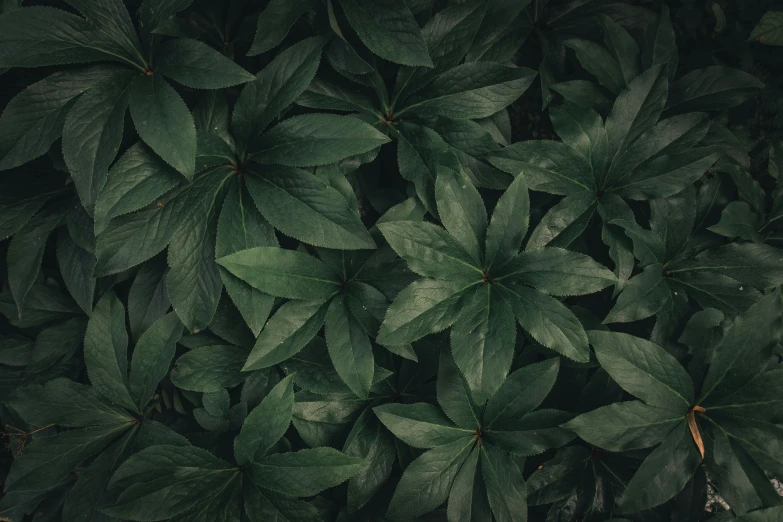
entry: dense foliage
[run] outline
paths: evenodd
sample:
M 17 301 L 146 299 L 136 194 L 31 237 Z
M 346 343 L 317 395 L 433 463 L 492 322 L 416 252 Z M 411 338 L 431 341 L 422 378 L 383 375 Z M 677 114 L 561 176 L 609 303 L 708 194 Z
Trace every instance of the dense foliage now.
M 0 519 L 21 522 L 156 521 L 207 522 L 447 520 L 452 521 L 770 521 L 783 519 L 777 480 L 783 479 L 783 141 L 783 6 L 764 1 L 552 0 L 77 0 L 30 2 L 0 1 L 0 267 L 0 412 L 4 441 Z

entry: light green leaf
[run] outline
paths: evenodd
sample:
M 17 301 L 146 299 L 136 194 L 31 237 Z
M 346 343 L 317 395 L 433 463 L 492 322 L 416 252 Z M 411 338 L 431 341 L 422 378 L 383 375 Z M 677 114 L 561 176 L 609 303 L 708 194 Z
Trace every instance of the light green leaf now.
M 475 263 L 482 264 L 485 238 L 487 227 L 487 215 L 482 198 L 471 182 L 462 172 L 458 172 L 447 167 L 439 167 L 435 188 L 435 192 L 439 216 L 444 226 L 451 236 L 468 252 Z
M 528 229 L 530 204 L 524 173 L 517 176 L 498 201 L 486 232 L 485 257 L 484 261 L 487 269 L 492 267 L 501 268 L 518 253 Z

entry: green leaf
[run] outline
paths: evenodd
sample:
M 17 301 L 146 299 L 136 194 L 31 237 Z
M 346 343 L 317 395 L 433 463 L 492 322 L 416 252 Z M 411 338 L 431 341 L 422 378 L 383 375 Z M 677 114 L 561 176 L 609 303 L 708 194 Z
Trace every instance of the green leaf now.
M 476 403 L 481 405 L 496 392 L 504 380 L 510 368 L 513 356 L 516 337 L 516 327 L 511 306 L 504 296 L 489 284 L 482 284 L 472 293 L 465 295 L 469 301 L 461 312 L 451 332 L 451 347 L 455 362 L 464 376 Z
M 106 492 L 111 477 L 117 466 L 124 456 L 136 434 L 137 429 L 132 429 L 105 448 L 92 462 L 88 468 L 81 473 L 68 494 L 63 505 L 62 517 L 66 519 L 77 522 L 87 522 L 101 516 L 98 512 L 97 506 Z
M 107 292 L 97 304 L 89 320 L 84 342 L 84 357 L 90 381 L 96 390 L 111 401 L 132 411 L 137 411 L 136 402 L 132 398 L 128 389 L 128 362 L 127 351 L 128 339 L 125 323 L 125 308 L 119 300 L 112 292 Z
M 269 520 L 274 520 L 282 522 L 300 520 L 304 522 L 318 522 L 321 518 L 321 513 L 312 503 L 262 489 L 248 480 L 243 482 L 243 494 L 245 505 L 245 511 L 251 522 L 265 522 Z
M 783 369 L 773 369 L 756 376 L 736 391 L 718 400 L 710 401 L 710 411 L 724 413 L 741 417 L 749 417 L 763 420 L 772 421 L 783 404 L 783 399 L 780 390 L 782 383 Z
M 708 230 L 727 237 L 732 238 L 738 237 L 745 240 L 757 242 L 761 239 L 758 231 L 761 227 L 761 216 L 754 211 L 751 206 L 743 201 L 733 201 L 726 206 L 723 210 L 719 222 L 709 227 Z
M 438 133 L 427 127 L 403 121 L 395 127 L 397 142 L 397 160 L 401 176 L 405 179 L 414 183 L 418 197 L 431 213 L 435 212 L 436 207 L 435 202 L 434 187 L 441 155 L 447 152 L 448 146 Z
M 783 251 L 767 245 L 748 243 L 733 243 L 704 250 L 692 259 L 677 263 L 669 271 L 675 278 L 686 272 L 708 272 L 721 274 L 759 289 L 767 288 L 783 284 L 783 265 L 780 261 L 783 257 Z
M 467 437 L 463 440 L 459 440 L 427 451 L 411 463 L 405 470 L 402 478 L 398 484 L 388 509 L 388 516 L 395 519 L 406 518 L 413 518 L 433 510 L 443 503 L 447 499 L 453 483 L 460 469 L 469 457 L 475 446 L 472 438 Z
M 779 292 L 774 292 L 757 302 L 743 314 L 735 319 L 733 326 L 727 331 L 721 344 L 715 347 L 709 369 L 703 384 L 699 404 L 711 404 L 730 394 L 745 385 L 751 379 L 766 368 L 769 358 L 783 331 L 783 301 Z
M 234 453 L 237 463 L 241 466 L 246 466 L 262 458 L 285 433 L 290 425 L 294 401 L 293 384 L 292 377 L 289 376 L 279 382 L 267 395 L 247 416 L 238 435 L 234 441 Z
M 75 184 L 81 200 L 88 212 L 92 212 L 96 199 L 106 180 L 109 166 L 113 161 L 121 142 L 128 99 L 128 91 L 133 74 L 128 71 L 123 74 L 118 74 L 96 84 L 77 100 L 65 119 L 63 131 L 63 155 Z
M 593 173 L 593 177 L 596 184 L 600 183 L 606 169 L 608 160 L 608 138 L 601 116 L 592 109 L 567 101 L 562 107 L 550 109 L 550 118 L 556 132 L 563 142 L 584 158 L 586 159 Z
M 408 221 L 394 221 L 377 225 L 386 240 L 396 253 L 405 259 L 410 269 L 414 272 L 425 276 L 447 278 L 456 278 L 480 281 L 483 276 L 479 267 L 479 261 L 471 258 L 467 251 L 446 231 L 431 223 Z
M 604 33 L 604 42 L 614 58 L 618 63 L 623 76 L 624 81 L 623 88 L 635 78 L 640 73 L 639 56 L 639 48 L 633 38 L 623 26 L 615 22 L 608 16 L 600 13 L 597 17 L 598 23 L 602 26 Z
M 56 378 L 42 385 L 35 385 L 19 389 L 11 398 L 11 405 L 30 426 L 46 426 L 52 424 L 69 427 L 83 427 L 95 425 L 114 425 L 132 422 L 132 416 L 125 410 L 107 403 L 91 388 L 63 378 Z
M 546 213 L 532 232 L 525 247 L 525 251 L 532 251 L 547 246 L 553 247 L 568 248 L 585 230 L 596 211 L 596 199 L 593 193 L 589 191 L 584 191 L 567 196 L 551 208 Z
M 374 53 L 384 59 L 404 65 L 413 66 L 433 67 L 433 62 L 416 20 L 404 1 L 387 2 L 379 0 L 371 0 L 359 2 L 355 0 L 340 0 L 339 2 L 350 24 L 364 44 Z
M 104 426 L 99 426 L 63 432 L 54 436 L 37 439 L 25 447 L 22 457 L 14 461 L 8 473 L 5 483 L 6 493 L 24 491 L 39 491 L 53 488 L 62 482 L 81 462 L 100 451 L 125 431 L 131 427 L 131 422 Z
M 657 506 L 669 500 L 682 490 L 701 464 L 701 456 L 683 420 L 643 462 L 627 486 L 619 502 L 621 513 L 632 513 Z
M 138 407 L 141 411 L 152 398 L 159 383 L 167 375 L 176 350 L 176 345 L 182 334 L 182 325 L 175 313 L 169 313 L 156 321 L 141 335 L 134 349 L 129 378 L 129 388 L 136 401 Z
M 783 12 L 771 10 L 765 13 L 752 31 L 747 41 L 756 41 L 767 45 L 778 46 L 783 45 Z
M 574 50 L 577 59 L 584 69 L 595 77 L 599 84 L 605 87 L 613 93 L 618 93 L 626 87 L 626 83 L 621 65 L 608 49 L 596 42 L 584 39 L 576 38 L 570 38 L 564 41 L 565 46 Z
M 111 59 L 111 54 L 104 51 L 107 42 L 101 39 L 95 28 L 81 17 L 53 7 L 35 6 L 7 11 L 0 18 L 0 67 L 33 67 L 86 62 Z
M 488 269 L 492 267 L 501 268 L 518 253 L 528 229 L 530 203 L 524 174 L 517 176 L 498 201 L 486 232 L 485 259 L 485 265 Z
M 257 289 L 272 295 L 293 299 L 325 299 L 336 293 L 340 288 L 340 282 L 322 262 L 312 256 L 296 251 L 283 249 L 276 247 L 256 247 L 231 254 L 218 259 L 218 263 L 233 274 Z
M 269 320 L 259 337 L 242 370 L 247 371 L 261 369 L 281 363 L 298 352 L 308 344 L 323 326 L 327 314 L 328 304 L 321 301 L 290 301 L 281 306 Z
M 279 453 L 262 458 L 251 465 L 249 471 L 251 480 L 260 487 L 295 497 L 313 496 L 326 489 L 340 484 L 362 470 L 365 464 L 363 460 L 347 456 L 331 448 L 306 449 L 291 453 Z
M 316 4 L 316 0 L 271 0 L 260 14 L 254 39 L 247 56 L 254 56 L 270 50 L 279 45 L 299 18 Z
M 603 323 L 616 323 L 629 322 L 641 320 L 656 314 L 671 301 L 671 288 L 663 276 L 663 268 L 659 263 L 646 267 L 642 273 L 632 277 L 624 287 L 617 300 L 616 304 L 609 312 Z
M 373 382 L 374 361 L 371 343 L 368 336 L 349 309 L 346 296 L 334 298 L 327 310 L 325 321 L 325 334 L 327 345 L 331 359 L 337 372 L 353 393 L 362 398 L 366 398 Z
M 164 262 L 152 262 L 144 263 L 137 274 L 130 288 L 128 295 L 128 319 L 132 338 L 136 340 L 156 321 L 165 315 L 171 306 L 166 294 L 165 281 L 165 274 L 167 269 Z
M 247 175 L 246 180 L 248 189 L 261 214 L 277 229 L 287 235 L 314 246 L 352 250 L 357 249 L 374 249 L 376 245 L 359 218 L 349 207 L 345 199 L 340 193 L 320 179 L 305 171 L 282 166 L 268 166 L 263 168 L 263 175 Z
M 114 503 L 101 509 L 105 514 L 115 517 L 136 520 L 161 520 L 170 519 L 182 513 L 190 513 L 180 519 L 201 521 L 239 518 L 240 514 L 239 496 L 240 488 L 240 474 L 237 469 L 203 449 L 190 446 L 157 445 L 140 451 L 124 462 L 114 474 L 110 487 L 120 485 L 127 486 Z
M 455 427 L 448 418 L 435 406 L 425 403 L 416 403 L 414 404 L 387 404 L 375 407 L 373 410 L 383 424 L 398 438 L 410 446 L 417 448 L 431 448 L 448 444 L 455 441 L 464 440 L 474 436 L 476 430 Z
M 329 114 L 305 114 L 290 118 L 274 126 L 253 145 L 250 152 L 253 159 L 264 164 L 278 164 L 297 167 L 307 167 L 334 163 L 351 156 L 362 154 L 373 150 L 390 141 L 389 138 L 371 126 L 356 118 Z
M 234 183 L 231 188 L 223 204 L 218 224 L 215 248 L 216 257 L 221 258 L 240 251 L 256 247 L 273 247 L 278 245 L 272 226 L 262 217 L 253 203 L 247 191 L 240 184 Z M 259 334 L 268 318 L 274 303 L 274 297 L 259 291 L 220 266 L 219 270 L 221 278 L 228 294 L 255 337 Z
M 447 501 L 447 518 L 455 520 L 464 520 L 475 521 L 491 519 L 492 515 L 487 495 L 486 488 L 482 479 L 478 465 L 481 451 L 472 451 L 458 472 L 453 482 Z
M 596 292 L 616 282 L 616 278 L 613 273 L 586 255 L 552 247 L 548 247 L 539 250 L 522 252 L 509 262 L 496 279 L 501 281 L 526 284 L 550 295 L 563 296 L 583 295 Z
M 650 21 L 645 29 L 644 34 L 645 45 L 641 56 L 643 68 L 648 69 L 658 65 L 663 65 L 670 80 L 673 79 L 677 67 L 678 59 L 678 50 L 674 28 L 670 18 L 670 14 L 668 6 L 664 4 L 661 8 L 661 14 L 657 16 L 655 20 Z
M 744 417 L 736 417 L 715 413 L 711 418 L 715 418 L 716 423 L 734 440 L 738 442 L 762 468 L 773 476 L 780 476 L 783 465 L 778 442 L 782 435 L 780 426 L 770 423 Z
M 127 10 L 122 0 L 110 0 L 99 2 L 95 2 L 88 0 L 68 0 L 69 4 L 80 12 L 102 38 L 97 38 L 100 48 L 117 59 L 137 67 L 145 63 L 142 53 L 142 48 L 135 28 Z
M 651 406 L 655 406 L 677 412 L 687 412 L 689 408 L 695 404 L 693 385 L 687 373 L 678 361 L 659 346 L 649 341 L 623 333 L 598 331 L 589 331 L 589 338 L 600 364 L 619 385 L 629 393 L 641 399 Z
M 434 69 L 418 67 L 402 67 L 397 75 L 394 98 L 403 100 L 407 95 L 416 91 L 425 85 L 441 72 L 459 64 L 470 47 L 474 37 L 482 22 L 488 4 L 484 2 L 474 0 L 463 4 L 451 5 L 434 14 L 428 21 L 422 30 L 422 34 L 429 50 L 429 54 L 434 65 Z
M 175 90 L 158 73 L 150 76 L 138 76 L 133 80 L 130 90 L 130 111 L 136 130 L 143 141 L 166 162 L 190 180 L 194 176 L 197 144 L 195 126 L 189 110 Z
M 656 124 L 664 107 L 668 91 L 668 80 L 665 67 L 657 65 L 638 75 L 618 97 L 606 121 L 606 128 L 609 144 L 609 151 L 615 158 L 640 136 Z
M 520 470 L 511 458 L 495 447 L 487 444 L 481 447 L 481 471 L 486 485 L 489 502 L 495 519 L 499 522 L 509 522 L 526 519 L 527 507 L 526 487 Z
M 492 427 L 519 419 L 539 406 L 547 396 L 554 385 L 558 374 L 559 366 L 559 358 L 554 358 L 525 366 L 511 373 L 499 389 L 489 400 L 484 411 L 483 426 Z
M 435 188 L 435 194 L 440 218 L 444 226 L 451 236 L 468 252 L 475 263 L 482 264 L 485 238 L 487 227 L 487 216 L 483 201 L 480 195 L 469 179 L 462 172 L 458 172 L 446 167 L 439 167 Z
M 589 443 L 612 452 L 619 452 L 652 447 L 662 442 L 667 435 L 677 426 L 681 426 L 683 415 L 666 409 L 647 405 L 640 401 L 628 401 L 611 404 L 581 415 L 565 424 L 564 427 L 574 432 Z
M 548 140 L 544 141 L 523 141 L 512 144 L 488 158 L 491 164 L 503 171 L 515 176 L 522 174 L 526 177 L 528 189 L 563 195 L 580 195 L 588 191 L 593 198 L 595 182 L 591 169 L 586 159 L 564 143 Z
M 10 290 L 16 303 L 17 313 L 20 318 L 23 313 L 25 300 L 39 274 L 48 238 L 52 231 L 63 223 L 64 216 L 62 207 L 54 207 L 39 213 L 35 216 L 12 238 L 7 251 L 7 266 Z
M 215 314 L 223 285 L 215 259 L 216 231 L 220 205 L 233 180 L 229 176 L 225 176 L 208 189 L 209 193 L 198 201 L 187 218 L 181 223 L 168 248 L 168 262 L 170 269 L 166 278 L 168 296 L 177 314 L 188 329 L 195 333 L 207 327 Z
M 309 38 L 291 46 L 276 56 L 257 76 L 256 80 L 245 85 L 236 103 L 232 117 L 232 124 L 234 135 L 246 148 L 258 138 L 266 127 L 305 90 L 312 80 L 318 68 L 324 41 L 320 38 Z M 286 6 L 294 5 L 294 2 L 286 2 Z M 273 1 L 270 5 L 278 4 Z
M 533 338 L 544 346 L 578 362 L 588 362 L 590 357 L 587 336 L 581 323 L 569 308 L 557 300 L 544 294 L 537 290 L 520 285 L 510 285 L 498 284 L 500 292 L 506 295 L 518 322 Z
M 156 57 L 155 72 L 167 77 L 185 86 L 196 89 L 221 89 L 252 81 L 255 77 L 218 52 L 202 42 L 184 38 L 179 38 L 165 41 L 159 49 Z
M 397 115 L 412 110 L 425 112 L 456 119 L 475 119 L 489 117 L 508 106 L 523 94 L 535 78 L 535 71 L 522 67 L 513 67 L 491 62 L 479 62 L 462 64 L 442 74 L 427 87 L 410 100 L 406 106 L 398 111 Z
M 210 393 L 233 387 L 243 381 L 246 376 L 240 373 L 248 354 L 244 348 L 228 345 L 212 345 L 199 347 L 184 354 L 176 360 L 175 367 L 170 373 L 170 378 L 173 384 L 181 389 L 206 393 Z
M 462 281 L 424 279 L 413 283 L 401 291 L 388 310 L 376 339 L 379 344 L 394 346 L 411 343 L 430 333 L 435 333 L 446 329 L 456 321 L 462 300 L 477 283 L 466 283 Z
M 386 482 L 391 474 L 396 456 L 394 439 L 369 410 L 365 410 L 354 425 L 346 441 L 343 451 L 348 456 L 364 459 L 367 464 L 363 470 L 349 480 L 348 487 L 348 511 L 354 512 L 361 508 L 375 496 Z
M 740 70 L 722 66 L 714 65 L 701 69 L 694 70 L 685 75 L 672 84 L 666 106 L 666 110 L 674 110 L 682 112 L 722 110 L 739 105 L 756 94 L 758 90 L 764 88 L 764 84 L 756 77 Z
M 470 391 L 451 355 L 448 350 L 441 350 L 437 375 L 437 401 L 447 417 L 462 428 L 475 429 L 481 425 L 479 412 L 471 397 Z
M 125 152 L 109 171 L 106 180 L 95 201 L 94 216 L 96 236 L 105 230 L 110 220 L 118 216 L 139 210 L 178 185 L 183 181 L 182 176 L 141 143 L 136 143 Z

